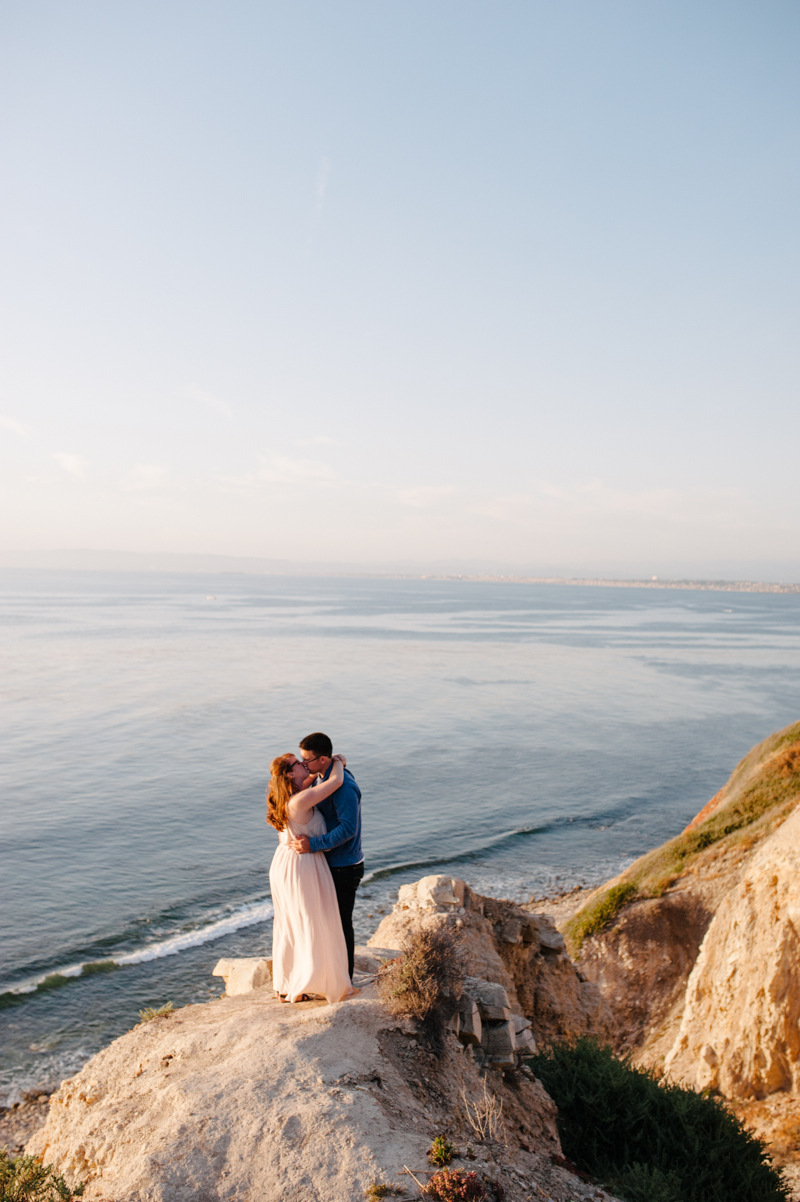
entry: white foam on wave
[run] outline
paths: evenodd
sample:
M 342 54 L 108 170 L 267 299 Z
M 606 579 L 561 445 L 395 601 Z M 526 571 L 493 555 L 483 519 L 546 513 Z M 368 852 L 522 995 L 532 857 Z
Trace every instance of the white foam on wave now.
M 119 966 L 145 962 L 180 953 L 189 948 L 213 941 L 235 931 L 267 921 L 273 916 L 274 910 L 271 902 L 263 901 L 240 911 L 235 912 L 207 926 L 178 933 L 159 943 L 154 943 L 138 950 L 111 958 Z
M 0 1107 L 8 1108 L 22 1101 L 26 1093 L 52 1092 L 65 1080 L 76 1074 L 99 1049 L 99 1045 L 88 1044 L 63 1052 L 41 1056 L 29 1065 L 17 1065 L 0 1072 Z
M 24 994 L 34 992 L 49 979 L 56 977 L 74 978 L 80 976 L 86 967 L 99 963 L 112 963 L 121 967 L 161 959 L 221 938 L 238 930 L 268 921 L 274 914 L 273 904 L 265 899 L 236 910 L 213 922 L 176 933 L 163 940 L 149 944 L 128 953 L 53 968 L 37 977 L 0 990 L 12 994 Z

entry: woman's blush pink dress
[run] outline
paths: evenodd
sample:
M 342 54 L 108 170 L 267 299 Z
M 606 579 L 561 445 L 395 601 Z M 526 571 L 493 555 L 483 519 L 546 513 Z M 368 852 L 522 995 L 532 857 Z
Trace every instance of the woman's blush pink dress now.
M 323 853 L 297 854 L 288 847 L 289 840 L 299 835 L 317 836 L 326 834 L 325 820 L 314 810 L 305 824 L 287 819 L 287 826 L 279 835 L 280 842 L 272 860 L 269 876 L 274 913 L 273 938 L 273 985 L 277 992 L 292 1001 L 304 993 L 324 996 L 329 1003 L 338 1002 L 352 992 L 348 969 L 347 952 L 331 872 Z

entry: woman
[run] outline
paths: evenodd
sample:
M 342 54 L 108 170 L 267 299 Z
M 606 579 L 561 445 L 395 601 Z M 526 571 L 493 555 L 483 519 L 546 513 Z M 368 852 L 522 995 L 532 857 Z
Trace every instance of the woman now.
M 336 755 L 328 780 L 310 788 L 311 776 L 303 763 L 290 753 L 275 758 L 270 767 L 271 777 L 267 799 L 267 821 L 279 831 L 280 842 L 272 861 L 269 876 L 274 912 L 273 939 L 273 983 L 280 1001 L 308 1001 L 311 994 L 323 995 L 332 1004 L 355 992 L 349 979 L 347 953 L 331 872 L 323 853 L 297 854 L 288 847 L 289 840 L 303 834 L 311 837 L 327 833 L 324 820 L 315 809 L 316 804 L 337 790 L 344 780 L 344 758 Z

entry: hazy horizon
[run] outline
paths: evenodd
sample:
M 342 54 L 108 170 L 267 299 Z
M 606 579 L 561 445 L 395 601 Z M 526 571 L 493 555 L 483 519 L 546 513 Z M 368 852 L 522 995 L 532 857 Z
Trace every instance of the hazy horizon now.
M 185 0 L 104 5 L 94 0 L 8 0 L 0 10 L 0 154 L 3 164 L 3 353 L 0 365 L 0 545 L 10 553 L 77 548 L 343 564 L 491 564 L 517 570 L 714 576 L 751 576 L 794 563 L 800 537 L 798 360 L 800 7 L 786 0 L 759 6 L 737 0 L 583 3 L 579 0 L 385 4 Z
M 121 571 L 212 574 L 320 575 L 425 575 L 504 576 L 508 577 L 653 581 L 717 581 L 800 584 L 800 561 L 750 562 L 671 562 L 654 564 L 650 562 L 514 563 L 486 560 L 454 560 L 450 561 L 394 560 L 362 562 L 339 559 L 300 560 L 190 553 L 136 552 L 80 549 L 8 551 L 0 549 L 0 569 L 55 571 Z

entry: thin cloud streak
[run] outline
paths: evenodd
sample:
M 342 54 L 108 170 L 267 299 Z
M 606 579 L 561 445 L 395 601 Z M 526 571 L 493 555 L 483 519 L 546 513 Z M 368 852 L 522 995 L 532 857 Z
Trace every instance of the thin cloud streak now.
M 66 472 L 79 478 L 84 479 L 86 475 L 86 460 L 80 456 L 75 454 L 63 452 L 56 452 L 51 456 Z
M 422 486 L 409 489 L 403 489 L 394 494 L 396 499 L 401 505 L 416 508 L 429 508 L 445 498 L 453 496 L 458 490 L 448 486 Z
M 307 257 L 311 256 L 317 228 L 321 218 L 331 173 L 331 160 L 327 155 L 323 155 L 319 162 L 315 186 L 315 204 L 306 249 Z
M 163 465 L 151 464 L 137 464 L 133 468 L 121 482 L 121 486 L 124 491 L 137 492 L 149 492 L 163 489 L 166 483 L 169 472 L 169 468 Z
M 274 456 L 259 456 L 259 465 L 256 471 L 237 476 L 217 476 L 218 483 L 223 486 L 223 491 L 250 495 L 268 489 L 278 487 L 293 488 L 304 487 L 312 493 L 314 486 L 329 488 L 335 485 L 346 484 L 328 464 L 316 460 Z
M 26 437 L 32 432 L 30 428 L 12 418 L 5 416 L 0 416 L 0 428 L 6 429 L 15 433 L 22 437 Z
M 209 411 L 217 413 L 229 419 L 233 417 L 233 411 L 228 403 L 209 391 L 201 388 L 194 384 L 190 384 L 185 391 L 185 396 L 190 400 L 200 405 Z
M 318 169 L 316 188 L 317 204 L 317 213 L 321 212 L 327 190 L 331 169 L 331 161 L 327 156 L 323 156 L 320 161 Z

